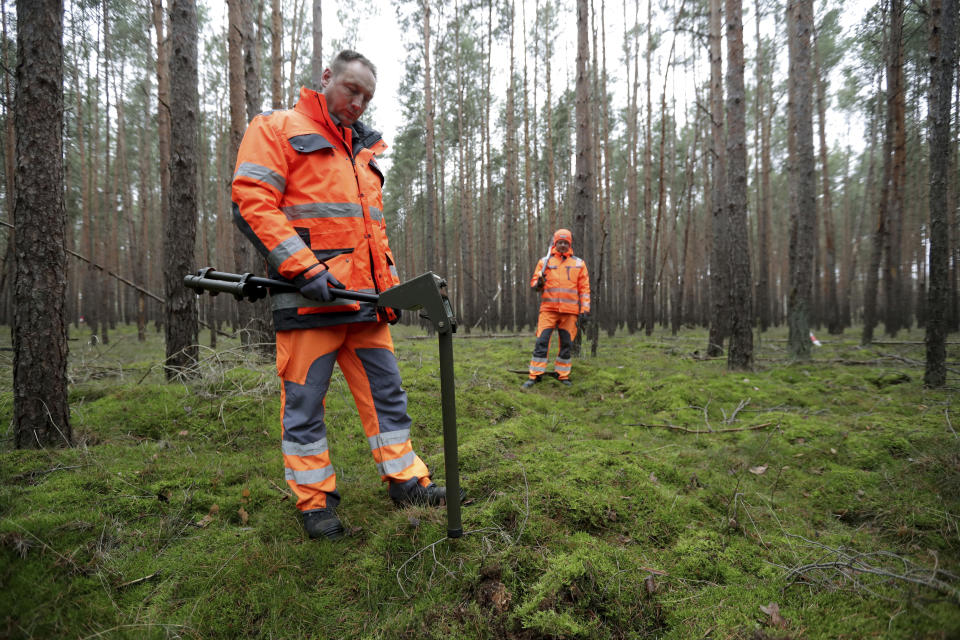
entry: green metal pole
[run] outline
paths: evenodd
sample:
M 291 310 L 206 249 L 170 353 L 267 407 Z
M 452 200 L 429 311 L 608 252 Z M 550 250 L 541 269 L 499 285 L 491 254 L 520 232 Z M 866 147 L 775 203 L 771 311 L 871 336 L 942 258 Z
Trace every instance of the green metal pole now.
M 457 428 L 452 333 L 447 326 L 446 332 L 442 329 L 438 331 L 441 392 L 441 402 L 443 426 L 444 458 L 446 482 L 448 538 L 462 538 L 463 532 L 461 520 L 460 485 L 458 458 Z

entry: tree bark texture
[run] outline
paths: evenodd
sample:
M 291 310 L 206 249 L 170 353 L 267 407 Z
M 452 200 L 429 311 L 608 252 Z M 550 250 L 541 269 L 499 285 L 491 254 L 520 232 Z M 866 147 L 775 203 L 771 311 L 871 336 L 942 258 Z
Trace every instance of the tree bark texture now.
M 170 170 L 171 180 L 170 209 L 164 234 L 165 291 L 166 307 L 166 374 L 169 379 L 186 370 L 196 362 L 198 350 L 198 323 L 195 293 L 183 286 L 182 278 L 196 269 L 194 254 L 197 221 L 198 119 L 197 21 L 195 0 L 173 0 L 171 7 L 171 147 Z
M 727 238 L 725 198 L 724 190 L 726 179 L 726 157 L 723 103 L 722 48 L 722 13 L 720 0 L 710 0 L 710 62 L 711 70 L 710 109 L 712 125 L 711 170 L 711 186 L 710 195 L 712 227 L 712 247 L 710 253 L 710 307 L 711 311 L 707 356 L 717 357 L 723 354 L 723 343 L 729 332 L 727 312 L 726 294 L 729 284 L 726 255 L 728 251 L 724 243 Z
M 64 312 L 66 285 L 64 178 L 62 126 L 64 109 L 63 88 L 63 23 L 64 9 L 62 0 L 18 0 L 16 91 L 14 110 L 16 142 L 15 197 L 13 222 L 17 229 L 15 242 L 14 378 L 14 419 L 15 447 L 34 448 L 70 445 L 72 438 L 67 393 L 67 335 Z
M 752 307 L 750 258 L 747 223 L 747 170 L 745 85 L 744 78 L 745 66 L 743 44 L 742 6 L 741 0 L 726 0 L 727 45 L 728 57 L 726 82 L 727 96 L 727 164 L 726 187 L 728 270 L 730 276 L 727 299 L 729 327 L 728 369 L 742 370 L 751 368 L 753 360 Z
M 956 64 L 957 0 L 931 0 L 931 77 L 929 103 L 930 188 L 929 200 L 930 216 L 930 273 L 927 300 L 926 329 L 926 362 L 924 382 L 929 387 L 942 387 L 946 382 L 946 348 L 947 318 L 949 307 L 949 267 L 948 186 L 952 150 L 951 119 L 951 99 L 954 71 Z
M 595 181 L 593 140 L 591 118 L 589 58 L 589 0 L 577 0 L 577 22 L 578 40 L 576 62 L 576 97 L 575 101 L 576 123 L 576 170 L 574 178 L 574 227 L 573 232 L 575 241 L 580 245 L 579 251 L 588 264 L 588 272 L 591 265 L 595 266 L 591 225 L 594 214 Z
M 811 35 L 813 15 L 812 0 L 792 0 L 787 4 L 790 47 L 789 81 L 790 85 L 789 126 L 793 138 L 792 153 L 789 163 L 790 200 L 789 286 L 788 301 L 788 350 L 795 359 L 809 359 L 811 348 L 809 334 L 812 291 L 813 261 L 813 243 L 816 214 L 815 172 L 812 121 Z

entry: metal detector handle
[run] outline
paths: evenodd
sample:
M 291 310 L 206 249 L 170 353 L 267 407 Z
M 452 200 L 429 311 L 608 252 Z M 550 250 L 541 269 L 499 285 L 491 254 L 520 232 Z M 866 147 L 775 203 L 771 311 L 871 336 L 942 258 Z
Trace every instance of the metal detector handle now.
M 276 293 L 300 291 L 297 286 L 289 282 L 254 276 L 248 273 L 241 274 L 215 271 L 211 268 L 205 268 L 198 271 L 196 275 L 189 275 L 184 278 L 184 285 L 198 291 L 209 291 L 213 296 L 221 292 L 230 293 L 235 296 L 238 300 L 246 298 L 255 301 L 265 297 L 268 291 Z M 343 289 L 331 288 L 331 294 L 336 298 L 379 304 L 379 295 Z

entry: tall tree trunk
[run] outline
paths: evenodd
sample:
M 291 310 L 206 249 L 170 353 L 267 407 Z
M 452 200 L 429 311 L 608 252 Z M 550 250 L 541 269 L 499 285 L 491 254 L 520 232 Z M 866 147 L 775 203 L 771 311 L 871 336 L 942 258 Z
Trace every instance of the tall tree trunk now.
M 554 19 L 555 5 L 549 0 L 544 9 L 544 69 L 546 85 L 546 99 L 544 109 L 544 115 L 546 130 L 546 155 L 548 179 L 546 204 L 547 208 L 547 217 L 550 228 L 547 234 L 551 235 L 560 225 L 556 200 L 556 166 L 553 124 L 552 83 L 552 68 L 553 40 L 554 36 L 552 30 Z
M 281 0 L 272 0 L 271 23 L 271 103 L 272 109 L 283 109 L 283 78 L 282 67 L 283 57 L 282 44 L 283 32 Z M 231 3 L 238 0 L 227 0 Z
M 789 77 L 790 99 L 788 107 L 789 127 L 793 140 L 789 162 L 790 202 L 790 273 L 788 303 L 788 349 L 793 358 L 802 360 L 810 358 L 811 344 L 809 336 L 813 265 L 813 243 L 816 212 L 816 200 L 814 178 L 815 170 L 812 125 L 812 89 L 810 59 L 810 42 L 813 15 L 812 0 L 790 0 L 787 7 L 788 36 L 790 59 Z
M 291 31 L 290 67 L 287 104 L 292 107 L 296 100 L 298 95 L 297 70 L 297 65 L 303 28 L 305 20 L 303 13 L 305 5 L 305 0 L 294 0 L 294 4 Z
M 930 37 L 931 73 L 929 105 L 930 187 L 929 201 L 930 211 L 930 278 L 927 303 L 926 336 L 926 360 L 924 383 L 930 387 L 943 387 L 946 382 L 946 343 L 949 296 L 949 273 L 948 182 L 952 156 L 950 123 L 953 74 L 956 64 L 957 0 L 931 0 L 931 30 Z
M 884 251 L 885 255 L 885 267 L 883 271 L 885 333 L 893 337 L 906 324 L 904 316 L 904 288 L 901 259 L 903 239 L 904 195 L 906 175 L 905 88 L 904 78 L 903 25 L 904 5 L 903 0 L 890 0 L 890 32 L 887 64 L 888 108 L 891 112 L 892 136 L 892 167 Z
M 730 324 L 730 339 L 727 364 L 729 369 L 742 370 L 751 368 L 753 359 L 751 278 L 747 220 L 747 184 L 746 117 L 742 12 L 741 0 L 726 0 L 727 42 L 728 60 L 726 84 L 727 94 L 727 119 L 728 125 L 726 190 L 728 242 L 728 259 L 730 279 L 728 301 Z
M 712 218 L 713 242 L 710 254 L 710 304 L 711 312 L 707 356 L 717 357 L 723 354 L 723 344 L 729 332 L 728 312 L 725 295 L 729 285 L 729 275 L 726 268 L 728 250 L 724 243 L 727 238 L 725 185 L 726 177 L 726 150 L 724 124 L 722 58 L 721 54 L 722 36 L 722 20 L 720 0 L 710 0 L 710 35 L 711 85 L 710 98 L 712 127 L 711 172 L 711 186 L 710 197 Z
M 197 219 L 197 157 L 198 129 L 197 114 L 199 110 L 197 56 L 197 21 L 195 0 L 173 0 L 171 7 L 171 147 L 170 170 L 171 180 L 170 209 L 164 234 L 165 288 L 166 311 L 166 358 L 165 369 L 168 380 L 186 372 L 196 362 L 198 351 L 197 341 L 198 333 L 196 295 L 182 285 L 183 276 L 195 269 L 194 254 Z
M 510 41 L 509 82 L 506 99 L 506 136 L 504 152 L 506 163 L 505 168 L 503 213 L 504 217 L 502 286 L 503 296 L 503 310 L 501 326 L 505 326 L 511 332 L 516 331 L 517 319 L 514 291 L 519 284 L 515 276 L 516 266 L 515 248 L 516 244 L 516 220 L 518 184 L 516 180 L 518 151 L 516 142 L 515 119 L 515 98 L 516 88 L 514 46 L 514 0 L 509 0 L 510 24 L 508 35 Z
M 589 0 L 577 0 L 577 22 L 576 93 L 575 107 L 576 115 L 576 172 L 574 180 L 574 226 L 573 233 L 581 248 L 582 254 L 588 265 L 596 265 L 593 244 L 593 239 L 590 226 L 594 215 L 594 189 L 595 179 L 590 97 L 591 89 L 589 70 Z
M 157 90 L 158 152 L 157 164 L 160 174 L 160 209 L 162 224 L 166 224 L 166 218 L 169 214 L 170 182 L 171 124 L 170 113 L 170 44 L 168 38 L 169 27 L 165 25 L 165 13 L 163 0 L 151 0 L 153 24 L 157 42 L 157 54 L 156 65 L 158 86 Z M 153 255 L 158 256 L 162 255 L 162 250 L 156 250 L 158 243 L 155 241 Z M 152 273 L 156 268 L 157 264 L 153 260 L 150 265 Z M 154 234 L 150 237 L 155 240 L 162 234 Z M 149 277 L 150 282 L 155 281 L 155 277 Z
M 529 272 L 521 272 L 520 281 L 520 286 L 527 293 L 524 299 L 525 305 L 524 325 L 529 325 L 535 323 L 537 318 L 536 295 L 527 285 L 528 274 L 535 269 L 538 258 L 538 248 L 534 210 L 534 186 L 533 167 L 534 159 L 531 152 L 535 143 L 531 135 L 531 122 L 532 116 L 530 112 L 528 85 L 528 67 L 527 56 L 524 56 L 523 80 L 524 158 L 524 204 L 523 209 L 526 221 L 527 268 Z M 528 50 L 527 41 L 525 1 L 522 5 L 523 18 L 524 50 Z M 535 101 L 532 109 L 536 109 Z
M 249 0 L 228 0 L 228 42 L 230 134 L 230 147 L 228 158 L 235 160 L 247 123 L 246 114 L 246 82 L 244 70 L 243 44 L 244 38 L 244 3 Z M 252 271 L 251 266 L 254 260 L 249 243 L 235 227 L 233 231 L 233 266 L 236 271 L 242 273 Z M 258 344 L 255 317 L 252 305 L 238 305 L 237 312 L 241 340 L 244 345 Z
M 771 172 L 770 121 L 773 110 L 772 103 L 769 113 L 765 113 L 765 106 L 768 100 L 764 92 L 767 75 L 766 52 L 763 46 L 760 27 L 761 21 L 760 0 L 757 0 L 755 10 L 757 53 L 757 74 L 756 117 L 760 139 L 757 223 L 757 244 L 758 254 L 756 262 L 758 268 L 756 294 L 756 308 L 758 324 L 761 331 L 766 331 L 770 325 L 770 238 L 772 205 L 770 176 Z
M 3 149 L 5 200 L 4 212 L 7 220 L 12 223 L 15 197 L 14 190 L 15 160 L 15 136 L 14 117 L 12 112 L 13 96 L 9 73 L 4 73 L 2 86 L 3 90 L 2 98 L 4 107 L 4 144 Z M 12 281 L 14 241 L 13 230 L 7 230 L 6 240 L 0 274 L 0 323 L 12 324 L 12 312 L 13 298 L 10 285 Z M 5 0 L 0 0 L 0 36 L 2 40 L 0 47 L 0 62 L 6 70 L 13 64 L 10 60 L 9 47 L 10 42 L 7 31 L 7 13 Z
M 14 292 L 16 301 L 13 334 L 14 435 L 16 448 L 36 448 L 70 445 L 72 437 L 67 394 L 67 332 L 64 313 L 66 277 L 64 181 L 62 128 L 64 107 L 63 94 L 63 25 L 64 9 L 62 0 L 18 0 L 16 91 L 13 114 L 16 134 L 16 156 L 14 222 L 16 228 Z
M 624 3 L 624 52 L 626 57 L 628 106 L 627 110 L 626 137 L 627 141 L 626 176 L 627 185 L 626 248 L 624 281 L 626 288 L 626 323 L 628 332 L 632 334 L 637 329 L 639 316 L 638 303 L 638 293 L 641 258 L 637 249 L 638 226 L 640 215 L 639 173 L 638 169 L 639 143 L 638 101 L 639 85 L 639 46 L 635 36 L 632 54 L 633 64 L 632 85 L 630 81 L 630 36 L 626 26 L 626 3 Z M 634 1 L 634 28 L 638 31 L 639 0 Z
M 646 117 L 643 158 L 644 187 L 642 219 L 644 228 L 642 249 L 643 261 L 640 306 L 640 322 L 647 336 L 653 332 L 655 259 L 653 245 L 652 195 L 653 167 L 653 152 L 652 129 L 653 122 L 651 68 L 653 63 L 654 37 L 654 27 L 652 13 L 652 0 L 648 0 L 647 39 L 645 62 L 646 82 Z
M 430 256 L 438 256 L 436 237 L 435 222 L 437 206 L 435 176 L 435 126 L 434 122 L 435 110 L 433 99 L 433 87 L 430 52 L 430 39 L 431 35 L 430 24 L 431 15 L 430 6 L 430 0 L 423 0 L 424 77 L 425 150 L 426 210 L 424 217 L 425 229 L 425 236 L 424 241 Z M 438 268 L 432 264 L 426 268 Z
M 241 13 L 243 34 L 242 38 L 244 69 L 245 96 L 247 119 L 247 123 L 261 112 L 262 104 L 260 74 L 260 41 L 259 34 L 254 28 L 253 4 L 255 0 L 242 0 Z
M 319 91 L 321 86 L 321 78 L 324 67 L 322 40 L 323 35 L 322 26 L 322 0 L 312 0 L 312 45 L 311 68 L 311 88 Z
M 814 32 L 814 82 L 816 83 L 822 192 L 822 210 L 824 241 L 824 278 L 826 286 L 826 299 L 823 306 L 823 310 L 829 334 L 840 335 L 843 330 L 839 312 L 840 311 L 837 287 L 836 260 L 836 236 L 834 220 L 826 130 L 826 79 L 821 77 L 819 59 L 819 39 Z

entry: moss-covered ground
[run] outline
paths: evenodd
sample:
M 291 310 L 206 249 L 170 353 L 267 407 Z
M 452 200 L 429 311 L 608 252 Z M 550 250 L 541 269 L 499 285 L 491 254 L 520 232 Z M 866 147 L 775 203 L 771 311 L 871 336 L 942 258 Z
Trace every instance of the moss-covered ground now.
M 950 346 L 950 388 L 933 391 L 922 387 L 923 334 L 918 330 L 863 350 L 854 334 L 827 338 L 808 364 L 790 363 L 783 332 L 769 332 L 758 342 L 756 371 L 727 373 L 724 360 L 702 360 L 704 332 L 602 337 L 598 355 L 575 360 L 572 389 L 548 379 L 528 391 L 520 390 L 533 336 L 455 337 L 461 476 L 470 498 L 463 508 L 465 537 L 447 541 L 444 509 L 394 509 L 375 470 L 349 391 L 337 373 L 326 402 L 330 444 L 343 499 L 339 512 L 352 535 L 339 543 L 307 540 L 284 480 L 279 445 L 279 388 L 272 363 L 223 339 L 216 351 L 204 348 L 199 378 L 167 385 L 161 378 L 162 343 L 157 333 L 140 345 L 131 330 L 118 329 L 107 346 L 71 341 L 72 449 L 13 451 L 10 427 L 0 443 L 0 637 L 21 638 L 934 638 L 960 638 L 960 347 Z M 397 352 L 414 422 L 414 447 L 444 482 L 436 340 L 409 326 L 395 330 Z M 0 390 L 0 417 L 8 424 L 12 410 L 8 350 Z

